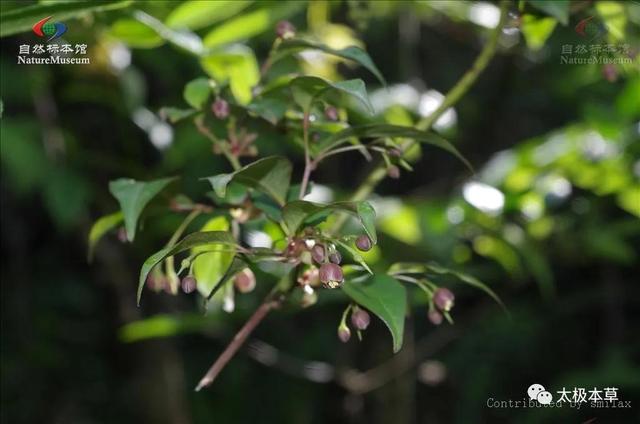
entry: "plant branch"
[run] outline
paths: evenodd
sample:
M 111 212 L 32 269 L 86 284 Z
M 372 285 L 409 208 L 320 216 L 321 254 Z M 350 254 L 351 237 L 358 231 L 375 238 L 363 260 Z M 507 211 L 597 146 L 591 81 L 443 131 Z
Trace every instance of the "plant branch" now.
M 302 180 L 300 189 L 299 198 L 302 199 L 305 195 L 309 181 L 311 172 L 313 167 L 313 164 L 310 158 L 309 145 L 309 139 L 308 135 L 309 131 L 309 117 L 310 113 L 309 110 L 305 110 L 303 120 L 303 136 L 305 156 L 305 166 Z
M 279 306 L 282 301 L 278 298 L 274 299 L 272 294 L 270 293 L 262 304 L 257 308 L 249 319 L 237 333 L 229 344 L 213 364 L 202 378 L 194 390 L 199 391 L 203 388 L 213 383 L 222 370 L 233 357 L 238 350 L 245 342 L 248 337 L 253 331 L 268 314 L 273 309 Z
M 496 53 L 499 37 L 506 22 L 509 0 L 501 0 L 500 5 L 500 9 L 501 13 L 499 22 L 491 34 L 488 41 L 472 65 L 458 81 L 449 91 L 440 105 L 432 114 L 427 117 L 422 119 L 416 126 L 420 129 L 426 131 L 430 129 L 433 124 L 446 110 L 456 104 L 460 99 L 471 87 Z M 372 193 L 375 188 L 387 175 L 384 164 L 378 164 L 363 182 L 350 199 L 352 201 L 359 201 L 364 200 Z M 335 234 L 345 223 L 348 216 L 342 215 L 336 221 L 332 229 Z M 404 153 L 416 142 L 410 139 L 402 148 Z
M 225 142 L 218 139 L 204 124 L 200 116 L 194 119 L 195 125 L 199 132 L 207 138 L 214 144 L 219 147 L 223 154 L 229 162 L 234 170 L 238 170 L 241 168 L 241 164 L 236 156 L 232 154 Z

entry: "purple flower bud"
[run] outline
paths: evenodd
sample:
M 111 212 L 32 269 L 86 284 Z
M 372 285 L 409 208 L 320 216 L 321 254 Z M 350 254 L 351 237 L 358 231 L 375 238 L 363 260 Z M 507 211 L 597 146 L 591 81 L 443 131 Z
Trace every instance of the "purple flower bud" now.
M 191 293 L 196 290 L 197 285 L 197 281 L 196 280 L 193 276 L 189 275 L 189 276 L 184 277 L 181 282 L 181 287 L 183 291 L 183 292 L 188 294 Z
M 448 289 L 443 287 L 439 287 L 441 288 L 436 289 L 433 295 L 433 300 L 436 307 L 442 311 L 447 312 L 454 306 L 454 301 L 455 297 L 453 293 Z
M 332 263 L 325 263 L 320 267 L 319 272 L 319 276 L 322 283 L 330 288 L 335 288 L 340 286 L 344 279 L 342 270 L 340 266 Z
M 285 39 L 294 37 L 296 29 L 289 21 L 284 20 L 277 23 L 276 28 L 276 35 L 281 38 Z
M 331 121 L 337 121 L 339 118 L 338 111 L 335 107 L 331 106 L 325 107 L 324 114 L 326 118 L 327 119 Z
M 313 258 L 316 262 L 320 264 L 324 262 L 325 258 L 325 248 L 323 245 L 319 244 L 315 244 L 312 249 L 311 253 Z
M 372 243 L 370 238 L 366 235 L 362 235 L 357 238 L 355 243 L 357 248 L 362 251 L 369 251 L 372 247 Z
M 329 261 L 335 264 L 340 264 L 342 259 L 342 257 L 339 251 L 335 251 L 329 255 Z
M 400 170 L 397 166 L 393 165 L 387 169 L 387 173 L 390 178 L 397 179 L 400 177 Z
M 617 80 L 618 76 L 618 72 L 616 67 L 615 64 L 608 63 L 610 64 L 605 64 L 602 69 L 602 74 L 605 79 L 609 82 L 614 82 Z
M 247 293 L 253 291 L 256 285 L 256 279 L 254 274 L 251 269 L 246 268 L 237 274 L 234 280 L 234 284 L 237 289 L 240 293 Z
M 365 310 L 358 308 L 352 313 L 351 317 L 351 321 L 354 326 L 359 330 L 366 330 L 370 323 L 370 316 Z
M 219 98 L 214 101 L 212 105 L 212 111 L 215 117 L 219 119 L 224 119 L 228 117 L 229 113 L 229 106 L 228 102 L 223 99 Z
M 124 227 L 119 227 L 117 231 L 117 236 L 118 240 L 122 243 L 126 243 L 128 241 L 126 231 Z
M 340 325 L 338 329 L 338 337 L 343 343 L 347 343 L 349 340 L 351 336 L 351 332 L 348 326 L 344 325 Z
M 439 325 L 443 322 L 443 317 L 441 313 L 435 309 L 430 309 L 428 312 L 428 317 L 429 321 L 435 325 Z
M 391 156 L 396 157 L 401 157 L 403 152 L 402 151 L 401 149 L 397 148 L 392 148 L 388 150 L 388 154 Z

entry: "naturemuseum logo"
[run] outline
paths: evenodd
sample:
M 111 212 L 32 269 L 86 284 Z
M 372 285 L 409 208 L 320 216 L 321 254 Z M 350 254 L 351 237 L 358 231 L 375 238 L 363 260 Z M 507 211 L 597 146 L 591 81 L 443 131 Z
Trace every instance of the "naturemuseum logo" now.
M 608 29 L 604 23 L 598 20 L 594 19 L 594 16 L 590 16 L 580 21 L 575 27 L 575 31 L 580 37 L 587 38 L 592 41 L 598 38 L 601 38 L 608 33 Z
M 518 400 L 497 400 L 494 398 L 488 398 L 486 405 L 490 408 L 530 408 L 543 407 L 558 408 L 567 407 L 579 409 L 582 407 L 599 408 L 631 408 L 631 400 L 619 400 L 618 387 L 606 387 L 599 389 L 595 387 L 588 389 L 581 387 L 575 387 L 568 390 L 564 387 L 555 393 L 559 396 L 556 397 L 541 384 L 536 383 L 529 386 L 526 392 L 528 397 Z
M 87 44 L 50 43 L 59 39 L 67 32 L 67 26 L 60 22 L 50 22 L 52 16 L 48 16 L 35 23 L 32 28 L 33 32 L 39 37 L 45 39 L 46 44 L 39 43 L 29 44 L 20 44 L 17 59 L 17 64 L 36 65 L 61 65 L 65 64 L 80 65 L 86 65 L 90 64 L 90 59 L 87 55 Z
M 35 23 L 32 28 L 34 33 L 40 37 L 48 37 L 47 42 L 54 40 L 62 36 L 67 31 L 67 27 L 65 24 L 58 22 L 49 22 L 52 16 L 49 16 Z

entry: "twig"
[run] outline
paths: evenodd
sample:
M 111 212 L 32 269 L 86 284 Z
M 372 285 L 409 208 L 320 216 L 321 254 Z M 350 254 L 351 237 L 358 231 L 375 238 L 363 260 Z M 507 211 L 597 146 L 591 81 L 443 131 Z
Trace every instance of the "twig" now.
M 451 89 L 447 94 L 438 108 L 431 114 L 422 120 L 416 125 L 418 129 L 429 130 L 435 121 L 449 108 L 458 102 L 463 95 L 467 92 L 482 72 L 488 65 L 490 61 L 496 53 L 499 37 L 506 22 L 509 0 L 501 0 L 500 7 L 501 12 L 500 21 L 493 31 L 487 43 L 470 68 Z M 365 200 L 373 191 L 378 184 L 388 175 L 384 164 L 379 164 L 368 176 L 357 190 L 352 196 L 350 200 L 355 201 Z M 345 223 L 348 218 L 345 214 L 336 219 L 332 229 L 335 234 Z M 406 152 L 416 141 L 410 140 L 402 147 L 402 151 Z
M 234 170 L 238 170 L 242 167 L 237 157 L 231 153 L 228 147 L 225 142 L 218 139 L 205 125 L 201 117 L 194 118 L 194 123 L 198 131 L 207 138 L 214 144 L 219 147 L 224 155 L 232 166 Z
M 313 166 L 313 164 L 310 158 L 309 145 L 309 139 L 308 135 L 309 129 L 309 117 L 310 113 L 309 110 L 305 110 L 303 120 L 303 135 L 305 155 L 305 166 L 302 180 L 300 189 L 299 198 L 301 199 L 305 196 L 310 176 Z
M 272 309 L 280 305 L 281 299 L 274 299 L 271 293 L 263 303 L 257 308 L 249 319 L 236 334 L 233 339 L 213 364 L 202 378 L 195 389 L 195 391 L 199 391 L 203 388 L 211 384 L 226 365 L 230 361 L 241 346 L 243 345 L 247 338 Z

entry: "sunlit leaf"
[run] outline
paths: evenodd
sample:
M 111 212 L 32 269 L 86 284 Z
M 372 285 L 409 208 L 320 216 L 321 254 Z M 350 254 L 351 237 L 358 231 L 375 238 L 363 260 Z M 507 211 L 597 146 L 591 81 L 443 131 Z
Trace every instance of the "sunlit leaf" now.
M 205 56 L 201 60 L 201 65 L 205 71 L 219 83 L 221 84 L 228 81 L 231 91 L 238 103 L 245 105 L 251 101 L 252 95 L 252 88 L 259 82 L 260 74 L 256 58 L 252 50 L 246 46 L 236 45 L 222 51 L 218 51 Z
M 194 55 L 199 56 L 203 54 L 204 50 L 202 41 L 198 35 L 192 32 L 184 30 L 177 30 L 170 28 L 154 17 L 140 10 L 135 10 L 132 14 L 135 19 L 152 29 L 161 37 L 176 46 Z
M 123 213 L 120 211 L 99 218 L 93 225 L 89 233 L 88 242 L 89 246 L 88 253 L 88 260 L 92 261 L 96 244 L 106 233 L 120 224 L 123 220 Z
M 541 49 L 553 31 L 557 23 L 557 20 L 553 18 L 546 18 L 538 19 L 531 15 L 523 15 L 522 20 L 521 31 L 529 48 L 534 51 Z
M 126 7 L 132 4 L 131 0 L 121 1 L 106 0 L 98 2 L 91 0 L 80 0 L 82 1 L 56 2 L 51 2 L 35 4 L 10 10 L 0 14 L 0 37 L 3 37 L 26 31 L 30 31 L 33 25 L 44 17 L 53 15 L 57 20 L 62 21 L 84 15 L 88 13 L 107 11 Z
M 407 308 L 406 290 L 403 285 L 393 278 L 387 275 L 381 274 L 376 274 L 364 280 L 356 280 L 346 281 L 342 287 L 345 293 L 355 302 L 370 311 L 383 321 L 391 332 L 393 340 L 393 349 L 394 353 L 399 351 L 403 345 L 404 324 Z
M 227 186 L 233 181 L 237 182 L 246 186 L 257 190 L 268 195 L 281 205 L 285 204 L 291 177 L 292 167 L 288 159 L 282 157 L 272 156 L 255 161 L 235 172 L 227 174 L 222 174 L 206 178 L 210 183 L 218 196 L 225 198 Z
M 325 53 L 354 61 L 367 69 L 385 86 L 386 83 L 381 73 L 375 65 L 368 54 L 360 48 L 355 46 L 351 46 L 341 49 L 333 49 L 326 45 L 302 39 L 290 39 L 283 41 L 273 59 L 274 62 L 294 53 L 308 49 L 319 50 Z
M 234 252 L 229 252 L 221 251 L 224 245 L 214 244 L 203 245 L 197 246 L 191 249 L 191 256 L 200 253 L 193 261 L 193 273 L 197 281 L 197 290 L 204 296 L 208 296 L 212 290 L 220 281 L 233 260 L 234 256 Z M 208 221 L 200 230 L 204 232 L 211 231 L 229 231 L 229 223 L 226 217 L 220 216 Z M 211 251 L 207 253 L 201 253 L 206 251 Z
M 331 82 L 318 77 L 308 76 L 302 76 L 294 79 L 290 82 L 290 86 L 295 102 L 305 110 L 309 110 L 313 101 L 331 89 L 346 93 L 355 98 L 372 114 L 375 112 L 367 94 L 365 85 L 363 81 L 359 79 L 349 80 L 337 82 Z
M 186 28 L 192 30 L 203 28 L 227 19 L 236 14 L 251 4 L 251 1 L 241 0 L 220 0 L 212 1 L 190 0 L 184 2 L 171 11 L 165 21 L 166 25 L 173 28 Z
M 118 201 L 124 216 L 125 227 L 128 241 L 133 241 L 137 227 L 137 223 L 140 215 L 147 204 L 154 197 L 170 183 L 177 178 L 165 178 L 147 182 L 142 182 L 131 179 L 118 179 L 109 183 L 109 189 L 112 194 Z
M 316 156 L 329 151 L 339 146 L 354 137 L 361 138 L 371 138 L 375 139 L 384 138 L 403 138 L 412 139 L 441 148 L 453 154 L 465 164 L 468 168 L 472 170 L 471 165 L 450 142 L 432 132 L 428 132 L 409 127 L 399 126 L 387 124 L 367 124 L 362 126 L 351 127 L 330 136 L 319 142 L 315 151 Z
M 152 268 L 168 257 L 193 248 L 199 246 L 215 244 L 220 244 L 230 248 L 237 248 L 237 243 L 231 233 L 223 231 L 210 231 L 208 232 L 198 232 L 190 234 L 174 245 L 170 247 L 163 248 L 146 259 L 140 271 L 139 282 L 137 293 L 137 302 L 139 306 L 143 289 L 148 275 Z
M 188 82 L 185 86 L 183 96 L 186 102 L 195 109 L 201 109 L 205 103 L 209 98 L 211 94 L 211 87 L 209 79 L 201 77 Z
M 164 39 L 157 34 L 152 28 L 134 19 L 128 18 L 123 18 L 115 21 L 111 26 L 107 34 L 123 42 L 131 47 L 138 48 L 151 48 L 160 46 L 164 43 Z
M 330 240 L 335 244 L 341 246 L 349 255 L 352 259 L 364 268 L 369 274 L 373 274 L 373 272 L 361 254 L 353 247 L 344 241 L 340 239 L 336 238 Z

